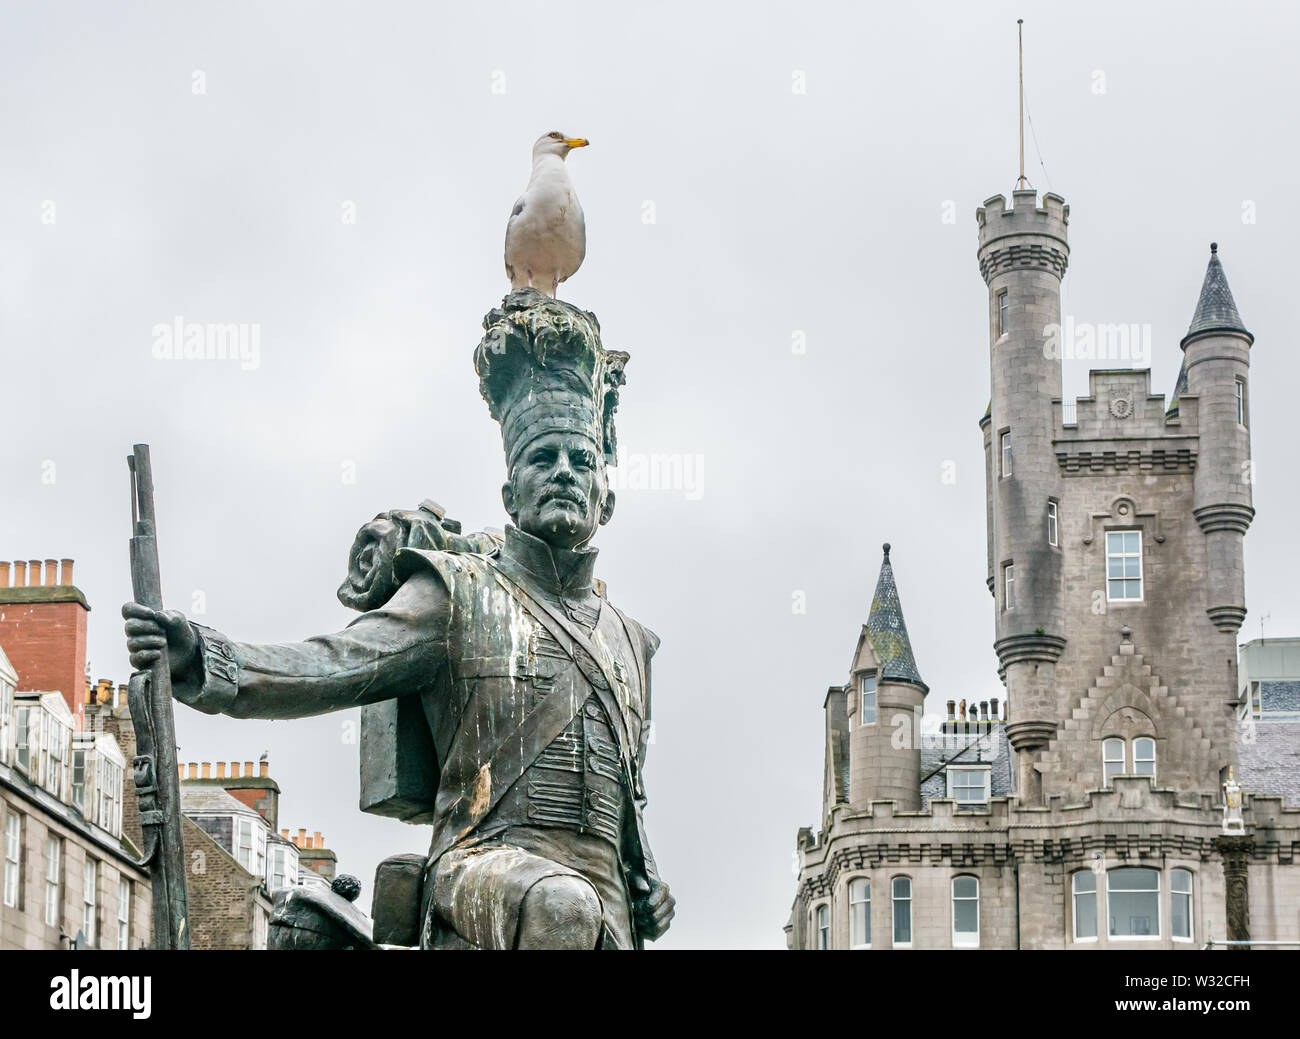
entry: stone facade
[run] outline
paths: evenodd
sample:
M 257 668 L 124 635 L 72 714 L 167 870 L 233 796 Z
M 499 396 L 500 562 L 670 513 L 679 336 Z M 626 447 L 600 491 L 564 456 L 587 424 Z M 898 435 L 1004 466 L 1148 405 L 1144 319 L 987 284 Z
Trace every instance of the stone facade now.
M 992 198 L 979 211 L 979 267 L 988 287 L 992 401 L 980 425 L 986 456 L 988 586 L 994 601 L 997 651 L 1007 710 L 951 702 L 940 733 L 921 732 L 919 710 L 927 690 L 912 665 L 908 697 L 888 690 L 892 679 L 865 626 L 847 682 L 826 696 L 827 740 L 822 825 L 798 834 L 799 885 L 786 937 L 791 948 L 1105 948 L 1196 947 L 1233 937 L 1299 942 L 1300 804 L 1283 796 L 1294 789 L 1300 743 L 1300 709 L 1300 687 L 1267 682 L 1252 720 L 1248 687 L 1239 688 L 1237 634 L 1245 615 L 1242 539 L 1253 516 L 1249 424 L 1249 351 L 1254 340 L 1239 318 L 1215 246 L 1183 349 L 1183 366 L 1171 403 L 1151 391 L 1149 369 L 1109 368 L 1090 372 L 1090 394 L 1069 405 L 1061 399 L 1061 358 L 1075 345 L 1073 324 L 1060 313 L 1060 279 L 1069 261 L 1068 208 L 1059 196 L 1027 190 Z M 1243 836 L 1225 840 L 1224 784 L 1239 770 L 1244 777 Z M 887 550 L 880 583 L 889 587 L 898 621 L 889 653 L 912 660 Z M 1087 330 L 1094 350 L 1118 345 L 1114 330 Z M 873 690 L 874 715 L 853 714 L 867 689 Z

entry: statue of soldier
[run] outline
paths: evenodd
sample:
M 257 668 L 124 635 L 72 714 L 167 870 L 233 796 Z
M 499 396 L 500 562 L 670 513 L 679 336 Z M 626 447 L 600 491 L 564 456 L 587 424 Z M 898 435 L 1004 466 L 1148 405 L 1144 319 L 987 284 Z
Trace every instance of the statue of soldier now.
M 243 645 L 170 611 L 123 606 L 132 665 L 146 668 L 167 646 L 176 698 L 201 711 L 250 718 L 292 718 L 363 706 L 362 772 L 368 769 L 365 712 L 384 711 L 400 742 L 427 748 L 414 763 L 408 748 L 394 768 L 418 766 L 429 779 L 425 814 L 379 811 L 433 823 L 433 841 L 417 887 L 419 943 L 424 948 L 634 948 L 665 933 L 675 902 L 658 876 L 645 834 L 642 772 L 649 738 L 650 664 L 659 638 L 611 605 L 593 571 L 597 553 L 588 543 L 615 508 L 605 469 L 615 458 L 614 414 L 628 354 L 602 349 L 596 316 L 530 289 L 510 293 L 484 320 L 485 335 L 474 355 L 482 393 L 502 430 L 508 477 L 501 494 L 513 524 L 499 535 L 465 535 L 434 506 L 382 515 L 359 533 L 340 598 L 363 613 L 344 630 L 290 645 Z

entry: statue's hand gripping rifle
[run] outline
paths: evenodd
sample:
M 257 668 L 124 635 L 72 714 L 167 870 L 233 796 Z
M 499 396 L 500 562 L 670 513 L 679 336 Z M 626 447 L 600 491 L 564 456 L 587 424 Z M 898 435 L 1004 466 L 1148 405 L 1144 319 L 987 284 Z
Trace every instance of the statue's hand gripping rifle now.
M 169 656 L 164 646 L 150 669 L 133 672 L 128 685 L 128 703 L 138 743 L 133 768 L 145 845 L 144 861 L 151 871 L 154 949 L 189 949 L 184 849 L 182 843 L 179 776 L 177 763 Z M 151 466 L 148 445 L 137 443 L 127 461 L 131 475 L 133 535 L 129 542 L 134 601 L 151 609 L 162 610 Z

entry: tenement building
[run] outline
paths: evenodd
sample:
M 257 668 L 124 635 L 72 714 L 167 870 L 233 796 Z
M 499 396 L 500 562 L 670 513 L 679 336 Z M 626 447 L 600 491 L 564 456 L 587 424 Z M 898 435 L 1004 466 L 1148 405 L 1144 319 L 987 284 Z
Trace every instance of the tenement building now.
M 13 565 L 0 562 L 0 842 L 4 854 L 0 882 L 0 949 L 134 949 L 148 944 L 152 931 L 150 877 L 137 864 L 141 851 L 126 833 L 124 813 L 133 743 L 125 752 L 113 732 L 86 714 L 85 617 L 89 609 L 80 590 L 72 585 L 72 560 L 37 560 Z
M 137 746 L 124 686 L 102 678 L 92 685 L 86 677 L 87 600 L 72 582 L 73 560 L 0 562 L 0 895 L 0 948 L 140 948 L 152 943 L 151 879 L 139 863 L 144 842 L 131 768 Z M 330 883 L 337 860 L 320 835 L 279 828 L 280 788 L 263 760 L 181 764 L 182 828 L 193 949 L 265 949 L 274 894 L 279 888 Z
M 1242 322 L 1214 244 L 1190 326 L 1181 341 L 1182 364 L 1171 401 L 1151 392 L 1149 369 L 1115 368 L 1091 371 L 1088 397 L 1063 401 L 1061 362 L 1080 332 L 1061 316 L 1060 283 L 1068 262 L 1068 207 L 1061 197 L 1028 189 L 989 199 L 977 212 L 979 269 L 987 286 L 992 400 L 980 424 L 986 460 L 987 570 L 1005 704 L 952 704 L 938 732 L 920 731 L 926 693 L 906 630 L 887 545 L 876 592 L 845 682 L 826 693 L 824 793 L 820 826 L 799 830 L 798 887 L 786 938 L 791 948 L 1197 948 L 1226 941 L 1300 942 L 1300 804 L 1296 802 L 1300 699 L 1280 647 L 1245 647 L 1239 685 L 1237 636 L 1245 617 L 1243 540 L 1252 519 L 1250 359 L 1253 337 Z

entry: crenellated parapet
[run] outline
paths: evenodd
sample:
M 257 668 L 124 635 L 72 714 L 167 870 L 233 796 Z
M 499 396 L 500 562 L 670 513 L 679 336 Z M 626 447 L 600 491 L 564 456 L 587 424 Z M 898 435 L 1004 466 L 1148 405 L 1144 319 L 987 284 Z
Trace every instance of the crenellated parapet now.
M 988 199 L 976 214 L 979 230 L 979 259 L 981 275 L 988 284 L 1000 274 L 1015 270 L 1037 270 L 1051 273 L 1060 279 L 1068 267 L 1069 251 L 1067 232 L 1069 208 L 1062 197 L 1049 192 L 1043 195 L 1041 207 L 1037 203 L 1037 191 L 1028 189 L 1013 192 L 1013 207 L 1007 208 L 1005 197 L 999 194 Z

